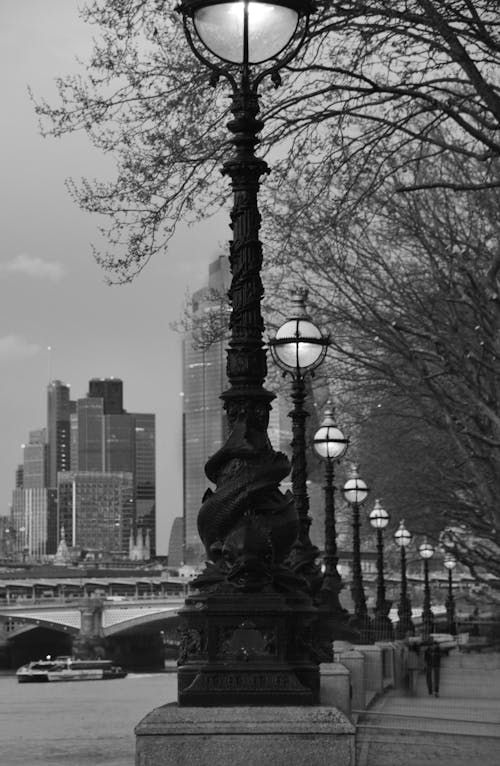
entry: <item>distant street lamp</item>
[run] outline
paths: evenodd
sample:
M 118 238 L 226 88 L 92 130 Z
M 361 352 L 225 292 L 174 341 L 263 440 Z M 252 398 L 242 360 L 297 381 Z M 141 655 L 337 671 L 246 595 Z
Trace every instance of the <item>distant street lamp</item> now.
M 406 554 L 406 549 L 411 543 L 413 537 L 411 533 L 404 525 L 404 520 L 402 520 L 394 535 L 395 544 L 400 547 L 401 578 L 400 598 L 398 608 L 398 615 L 399 619 L 397 631 L 397 637 L 402 639 L 409 633 L 414 636 L 415 628 L 411 618 L 412 613 L 411 602 L 408 596 L 407 591 Z
M 433 632 L 434 623 L 433 618 L 433 614 L 431 608 L 429 578 L 429 560 L 434 554 L 434 548 L 425 538 L 423 543 L 419 547 L 419 554 L 423 561 L 424 569 L 424 595 L 422 615 L 422 633 L 424 639 L 428 639 L 429 635 Z
M 311 320 L 306 311 L 305 303 L 308 293 L 306 289 L 297 289 L 291 292 L 291 300 L 294 306 L 293 315 L 278 329 L 274 338 L 269 340 L 269 345 L 273 359 L 284 375 L 289 374 L 292 379 L 292 393 L 293 409 L 290 414 L 292 421 L 292 468 L 291 473 L 292 489 L 299 521 L 299 530 L 296 542 L 289 558 L 292 568 L 305 576 L 314 592 L 320 587 L 321 577 L 317 561 L 319 551 L 312 543 L 309 536 L 311 521 L 307 488 L 306 433 L 306 420 L 309 414 L 304 407 L 306 395 L 305 377 L 313 374 L 325 357 L 329 340 Z
M 369 516 L 371 526 L 376 530 L 377 538 L 377 593 L 375 611 L 375 616 L 373 622 L 373 636 L 374 640 L 391 640 L 393 637 L 393 628 L 392 623 L 388 615 L 384 577 L 383 538 L 383 530 L 387 527 L 390 517 L 388 512 L 380 505 L 380 501 L 376 499 L 374 507 Z
M 362 577 L 360 533 L 360 506 L 366 499 L 369 493 L 369 488 L 359 475 L 357 466 L 353 466 L 348 479 L 344 485 L 342 492 L 345 500 L 352 507 L 353 553 L 352 566 L 353 570 L 351 592 L 354 604 L 354 618 L 353 623 L 359 632 L 361 640 L 368 640 L 370 633 L 370 621 L 368 615 Z
M 330 620 L 331 634 L 334 638 L 337 621 L 346 621 L 348 614 L 339 602 L 339 595 L 342 588 L 342 581 L 337 567 L 338 561 L 336 535 L 335 504 L 334 468 L 335 462 L 342 459 L 348 448 L 349 440 L 336 425 L 332 403 L 327 402 L 323 419 L 319 428 L 315 433 L 313 443 L 315 451 L 323 459 L 325 466 L 324 501 L 324 568 L 323 579 L 319 595 L 319 602 L 328 614 Z
M 449 554 L 446 554 L 443 563 L 448 572 L 448 592 L 445 604 L 446 605 L 447 619 L 447 624 L 448 632 L 452 635 L 456 635 L 455 608 L 455 604 L 453 594 L 453 578 L 452 574 L 457 562 L 453 555 Z

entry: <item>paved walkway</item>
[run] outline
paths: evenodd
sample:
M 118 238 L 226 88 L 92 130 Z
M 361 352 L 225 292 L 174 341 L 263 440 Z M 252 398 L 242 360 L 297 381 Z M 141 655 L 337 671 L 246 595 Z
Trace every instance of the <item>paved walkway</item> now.
M 475 763 L 485 766 L 500 766 L 500 655 L 486 654 L 466 657 L 456 654 L 443 659 L 439 697 L 429 696 L 423 675 L 418 678 L 416 694 L 411 696 L 400 690 L 392 690 L 379 699 L 368 711 L 359 717 L 357 732 L 357 766 L 470 766 Z

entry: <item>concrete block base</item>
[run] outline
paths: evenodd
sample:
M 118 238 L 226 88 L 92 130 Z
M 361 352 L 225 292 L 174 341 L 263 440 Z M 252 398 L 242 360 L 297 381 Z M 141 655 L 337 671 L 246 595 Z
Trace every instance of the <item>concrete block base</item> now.
M 355 728 L 344 713 L 333 707 L 323 706 L 255 707 L 178 707 L 177 702 L 154 709 L 136 727 L 136 766 L 214 766 L 247 766 L 252 763 L 261 766 L 303 766 L 324 766 L 329 763 L 339 766 L 355 766 Z

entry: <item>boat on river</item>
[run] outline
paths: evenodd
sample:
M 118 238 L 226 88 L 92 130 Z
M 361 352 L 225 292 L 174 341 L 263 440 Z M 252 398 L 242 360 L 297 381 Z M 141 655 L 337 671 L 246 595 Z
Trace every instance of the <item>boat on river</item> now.
M 16 673 L 19 683 L 76 681 L 97 680 L 108 680 L 126 677 L 127 671 L 120 666 L 116 665 L 110 660 L 83 660 L 65 656 L 53 659 L 49 658 L 42 660 L 33 661 L 19 668 Z

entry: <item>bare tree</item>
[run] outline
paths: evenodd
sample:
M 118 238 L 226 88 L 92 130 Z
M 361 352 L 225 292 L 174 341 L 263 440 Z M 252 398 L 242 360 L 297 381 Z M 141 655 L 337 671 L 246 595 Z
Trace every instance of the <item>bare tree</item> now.
M 388 181 L 407 191 L 426 185 L 473 189 L 499 185 L 489 169 L 500 153 L 500 100 L 498 76 L 500 57 L 500 10 L 495 0 L 346 0 L 320 3 L 303 56 L 283 75 L 283 87 L 271 95 L 264 90 L 262 101 L 266 125 L 262 141 L 262 154 L 272 152 L 275 183 L 268 188 L 269 198 L 280 191 L 280 181 L 308 177 L 322 199 L 326 193 L 337 208 L 350 207 Z M 60 100 L 55 106 L 38 99 L 35 106 L 45 134 L 59 136 L 82 129 L 100 150 L 115 157 L 117 168 L 115 179 L 67 183 L 81 208 L 107 216 L 110 225 L 103 230 L 110 248 L 95 255 L 116 282 L 131 279 L 153 254 L 165 248 L 178 221 L 208 215 L 222 203 L 227 188 L 217 172 L 223 154 L 228 103 L 223 88 L 207 88 L 206 76 L 183 43 L 180 21 L 167 0 L 93 0 L 83 9 L 83 17 L 96 28 L 96 46 L 83 75 L 58 79 Z M 424 181 L 417 170 L 449 154 L 475 162 L 474 178 L 460 180 L 441 174 L 426 174 Z

